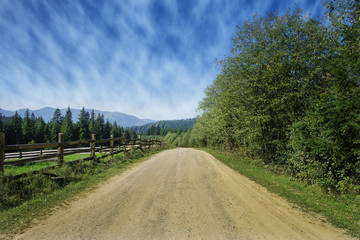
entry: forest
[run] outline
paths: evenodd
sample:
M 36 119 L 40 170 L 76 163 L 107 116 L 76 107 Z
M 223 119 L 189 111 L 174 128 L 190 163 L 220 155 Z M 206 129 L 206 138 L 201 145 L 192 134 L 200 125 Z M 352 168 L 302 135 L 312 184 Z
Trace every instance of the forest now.
M 286 170 L 296 177 L 312 184 L 318 184 L 328 189 L 344 192 L 351 191 L 360 193 L 360 83 L 359 78 L 360 68 L 360 1 L 349 0 L 345 1 L 335 0 L 324 1 L 327 15 L 314 18 L 300 9 L 289 10 L 283 14 L 273 12 L 265 16 L 255 16 L 237 28 L 232 40 L 232 48 L 229 54 L 217 63 L 220 71 L 213 83 L 205 89 L 205 97 L 199 105 L 201 113 L 192 131 L 178 136 L 171 133 L 165 138 L 185 146 L 195 145 L 210 147 L 240 153 L 252 159 Z
M 191 118 L 193 119 L 170 120 L 165 120 L 159 121 L 155 123 L 146 124 L 141 126 L 133 127 L 133 128 L 138 134 L 155 135 L 165 136 L 167 133 L 171 132 L 175 132 L 179 130 L 184 131 L 182 130 L 187 130 L 193 128 L 193 127 L 196 122 L 196 118 Z
M 125 133 L 126 138 L 137 137 L 136 132 L 132 129 L 125 129 L 114 122 L 112 125 L 108 120 L 104 121 L 104 117 L 101 113 L 96 116 L 93 109 L 90 114 L 83 107 L 77 119 L 78 121 L 74 123 L 71 111 L 69 107 L 64 117 L 62 115 L 60 109 L 56 109 L 50 122 L 45 122 L 42 117 L 36 117 L 27 110 L 23 117 L 17 113 L 7 121 L 3 121 L 1 114 L 0 117 L 0 131 L 5 132 L 5 140 L 7 145 L 12 144 L 41 143 L 58 141 L 58 133 L 61 132 L 65 134 L 65 141 L 83 140 L 87 140 L 91 138 L 91 134 L 95 133 L 97 139 L 109 138 L 111 133 L 116 137 L 120 137 Z

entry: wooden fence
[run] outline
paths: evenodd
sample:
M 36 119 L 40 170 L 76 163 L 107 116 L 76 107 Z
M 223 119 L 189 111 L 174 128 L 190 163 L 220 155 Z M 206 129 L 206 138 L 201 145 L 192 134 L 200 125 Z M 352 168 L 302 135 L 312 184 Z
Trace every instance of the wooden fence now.
M 90 157 L 81 159 L 84 160 L 91 160 L 98 161 L 98 159 L 95 155 L 96 152 L 105 153 L 102 157 L 104 157 L 125 151 L 131 148 L 150 148 L 156 146 L 161 146 L 161 142 L 158 140 L 144 140 L 140 138 L 134 139 L 126 139 L 124 136 L 115 138 L 111 135 L 109 139 L 96 140 L 96 135 L 93 133 L 90 140 L 82 140 L 65 142 L 63 133 L 58 133 L 58 142 L 50 143 L 27 144 L 13 145 L 5 145 L 5 134 L 0 131 L 0 173 L 4 173 L 4 165 L 19 165 L 27 163 L 35 162 L 52 161 L 57 160 L 57 166 L 62 166 L 64 163 L 64 156 L 85 153 L 90 153 Z M 77 145 L 89 145 L 89 147 L 68 148 Z M 55 148 L 54 150 L 46 150 L 44 149 Z M 74 162 L 79 160 L 75 160 Z

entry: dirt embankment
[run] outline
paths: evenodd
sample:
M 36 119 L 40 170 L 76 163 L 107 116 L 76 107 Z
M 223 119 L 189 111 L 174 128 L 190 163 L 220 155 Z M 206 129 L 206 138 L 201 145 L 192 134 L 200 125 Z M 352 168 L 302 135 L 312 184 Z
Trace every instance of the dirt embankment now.
M 189 149 L 176 149 L 163 152 L 122 174 L 111 179 L 97 190 L 57 211 L 45 220 L 39 222 L 23 234 L 14 239 L 165 239 L 327 239 L 351 239 L 341 231 L 324 222 L 319 218 L 303 212 L 276 195 L 270 193 L 265 189 L 235 172 L 205 152 Z

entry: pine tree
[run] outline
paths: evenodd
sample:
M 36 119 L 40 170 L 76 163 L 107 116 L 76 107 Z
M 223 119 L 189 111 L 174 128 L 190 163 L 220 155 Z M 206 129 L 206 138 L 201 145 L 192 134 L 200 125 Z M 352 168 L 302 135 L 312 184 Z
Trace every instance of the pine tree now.
M 102 114 L 98 113 L 98 115 L 95 121 L 94 128 L 95 133 L 98 139 L 100 139 L 104 138 L 105 133 L 104 130 L 104 116 Z
M 16 111 L 15 115 L 12 117 L 9 126 L 7 127 L 6 136 L 6 144 L 21 144 L 23 139 L 22 128 L 22 119 L 20 115 Z
M 129 129 L 127 129 L 124 131 L 125 139 L 130 139 L 131 138 L 131 134 Z
M 63 121 L 62 122 L 61 128 L 61 132 L 64 133 L 65 139 L 65 141 L 69 141 L 74 140 L 73 137 L 74 133 L 74 129 L 72 119 L 72 113 L 70 107 L 68 107 L 68 108 Z
M 129 133 L 131 138 L 134 139 L 138 138 L 137 137 L 136 131 L 133 129 L 131 129 Z
M 61 112 L 59 108 L 58 107 L 55 111 L 51 121 L 50 134 L 50 141 L 54 142 L 58 141 L 58 133 L 60 133 L 61 127 L 63 120 L 63 116 L 62 118 Z
M 34 139 L 36 143 L 42 143 L 46 142 L 46 131 L 45 126 L 46 126 L 45 122 L 41 116 L 35 120 L 35 126 Z
M 121 136 L 119 130 L 116 120 L 112 126 L 111 133 L 114 137 L 119 137 Z
M 110 122 L 108 121 L 110 120 L 107 120 L 104 126 L 104 134 L 103 138 L 109 138 L 111 133 L 112 126 Z
M 29 109 L 27 109 L 24 116 L 22 124 L 22 129 L 23 141 L 24 143 L 28 143 L 32 141 L 33 140 L 34 132 L 34 126 L 30 117 Z
M 91 112 L 90 119 L 89 127 L 90 133 L 95 133 L 95 113 L 94 108 Z
M 86 140 L 90 139 L 91 135 L 89 129 L 89 121 L 90 116 L 88 112 L 84 110 L 86 109 L 83 107 L 79 115 L 78 121 L 79 131 L 79 139 L 82 140 Z

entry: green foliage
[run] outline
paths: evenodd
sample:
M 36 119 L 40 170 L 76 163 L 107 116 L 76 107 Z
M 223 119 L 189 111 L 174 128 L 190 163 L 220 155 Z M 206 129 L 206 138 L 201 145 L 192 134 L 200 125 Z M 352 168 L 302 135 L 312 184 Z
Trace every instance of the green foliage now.
M 65 142 L 66 141 L 76 140 L 74 138 L 74 128 L 72 120 L 72 114 L 69 106 L 68 108 L 61 126 L 60 132 L 64 133 L 65 138 Z
M 111 134 L 113 134 L 115 138 L 116 137 L 122 137 L 122 135 L 124 131 L 124 129 L 117 125 L 117 122 L 115 121 L 111 128 Z
M 89 130 L 91 133 L 95 133 L 95 113 L 94 108 L 91 112 L 89 126 Z
M 83 107 L 79 115 L 78 121 L 79 135 L 79 139 L 82 140 L 90 139 L 89 122 L 89 117 L 90 117 L 88 112 L 84 110 L 86 109 Z
M 214 82 L 206 89 L 204 98 L 199 107 L 202 112 L 189 138 L 197 145 L 214 147 L 230 150 L 243 151 L 247 155 L 269 164 L 290 166 L 295 175 L 311 183 L 319 183 L 327 189 L 337 189 L 342 192 L 353 189 L 360 183 L 359 171 L 360 161 L 360 125 L 359 30 L 360 23 L 359 12 L 359 1 L 346 1 L 335 0 L 326 2 L 329 12 L 331 25 L 327 26 L 303 13 L 301 9 L 289 10 L 283 15 L 274 12 L 264 17 L 255 16 L 240 27 L 233 38 L 233 47 L 230 55 L 218 63 L 221 71 Z M 171 133 L 167 138 L 179 146 L 182 138 L 174 138 Z
M 25 115 L 22 122 L 22 128 L 23 142 L 28 143 L 33 139 L 35 122 L 35 117 L 33 113 L 32 114 L 30 118 L 30 116 L 29 109 L 27 109 L 25 113 Z
M 333 37 L 337 41 L 335 47 L 336 53 L 329 57 L 326 67 L 326 80 L 327 86 L 322 89 L 322 93 L 312 99 L 312 106 L 307 109 L 306 116 L 298 122 L 294 123 L 292 129 L 292 145 L 295 153 L 291 159 L 294 166 L 300 165 L 296 170 L 301 169 L 311 181 L 320 181 L 325 187 L 337 189 L 341 192 L 354 191 L 354 185 L 360 185 L 360 123 L 359 52 L 359 27 L 360 21 L 359 16 L 360 4 L 355 1 L 334 1 L 326 2 L 329 12 Z
M 179 128 L 184 129 L 191 129 L 194 125 L 196 122 L 196 118 L 192 118 L 194 119 L 171 120 L 163 121 L 159 121 L 155 123 L 153 123 L 147 124 L 142 126 L 134 127 L 133 128 L 137 133 L 151 135 L 159 135 L 164 136 L 170 131 L 178 130 Z
M 196 141 L 193 137 L 192 130 L 183 131 L 180 129 L 176 132 L 169 131 L 165 136 L 163 140 L 165 143 L 178 147 L 191 147 L 196 146 L 198 145 Z
M 99 139 L 101 139 L 105 137 L 109 137 L 110 136 L 105 136 L 104 127 L 104 116 L 99 113 L 95 121 L 94 126 L 94 132 Z
M 16 112 L 14 116 L 11 119 L 10 124 L 5 128 L 6 140 L 5 138 L 6 144 L 17 144 L 22 143 L 23 138 L 22 127 L 22 119 L 20 115 Z
M 33 112 L 31 115 L 28 109 L 25 113 L 24 118 L 21 118 L 17 112 L 14 116 L 8 119 L 7 117 L 3 123 L 1 120 L 5 118 L 0 116 L 0 125 L 4 123 L 3 130 L 6 135 L 6 144 L 22 144 L 33 143 L 56 142 L 58 141 L 58 133 L 62 132 L 65 136 L 65 141 L 84 140 L 90 139 L 92 133 L 96 134 L 97 139 L 105 138 L 109 138 L 111 133 L 116 137 L 121 137 L 124 132 L 124 129 L 116 123 L 111 124 L 108 120 L 104 121 L 104 116 L 99 114 L 95 120 L 95 114 L 93 109 L 90 115 L 83 107 L 79 115 L 77 123 L 73 123 L 71 110 L 69 106 L 64 117 L 63 115 L 62 117 L 60 109 L 56 109 L 51 121 L 47 123 L 40 117 L 36 118 Z M 136 136 L 135 130 L 128 130 L 128 137 L 132 136 Z
M 50 123 L 50 141 L 53 142 L 57 142 L 58 140 L 58 133 L 60 132 L 62 123 L 63 121 L 63 117 L 59 108 L 57 108 L 54 113 L 52 119 Z

